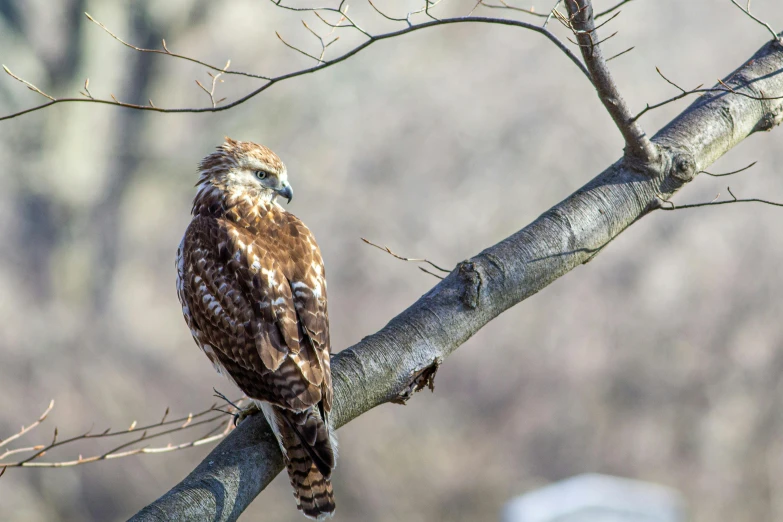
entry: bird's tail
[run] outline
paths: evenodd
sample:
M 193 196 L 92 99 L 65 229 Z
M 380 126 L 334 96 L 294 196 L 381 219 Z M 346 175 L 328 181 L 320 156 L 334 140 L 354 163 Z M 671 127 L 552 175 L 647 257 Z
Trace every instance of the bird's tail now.
M 306 517 L 320 520 L 333 515 L 335 508 L 334 496 L 330 476 L 336 462 L 336 440 L 328 424 L 324 421 L 318 408 L 311 408 L 302 412 L 297 412 L 261 402 L 261 408 L 279 443 L 284 456 L 289 477 L 298 507 Z

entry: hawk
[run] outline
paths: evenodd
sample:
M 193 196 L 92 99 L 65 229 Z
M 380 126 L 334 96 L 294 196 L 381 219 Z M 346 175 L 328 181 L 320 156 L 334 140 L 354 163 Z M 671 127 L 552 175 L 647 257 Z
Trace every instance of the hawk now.
M 320 250 L 310 230 L 276 201 L 279 196 L 291 202 L 293 195 L 285 166 L 275 153 L 262 145 L 225 138 L 225 142 L 200 163 L 197 193 L 193 201 L 192 218 L 177 252 L 177 289 L 185 319 L 196 342 L 217 369 L 240 388 L 264 415 L 281 446 L 298 508 L 309 518 L 321 519 L 332 514 L 335 507 L 330 477 L 336 461 L 336 442 L 328 417 L 333 403 L 330 369 L 330 346 L 325 272 Z

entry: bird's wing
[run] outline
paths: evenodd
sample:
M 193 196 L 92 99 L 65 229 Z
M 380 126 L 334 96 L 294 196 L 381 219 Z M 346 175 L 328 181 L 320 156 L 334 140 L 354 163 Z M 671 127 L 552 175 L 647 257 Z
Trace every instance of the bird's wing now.
M 289 230 L 284 236 L 291 242 L 285 250 L 290 253 L 290 266 L 287 272 L 289 283 L 293 292 L 293 301 L 300 328 L 301 349 L 298 356 L 307 360 L 307 364 L 323 377 L 322 389 L 323 395 L 323 405 L 326 412 L 331 411 L 332 397 L 332 390 L 330 368 L 330 343 L 325 269 L 320 250 L 311 231 L 297 218 L 291 214 L 286 214 L 283 228 Z
M 250 397 L 274 403 L 287 408 L 302 410 L 322 401 L 323 372 L 320 360 L 302 340 L 303 325 L 299 321 L 291 285 L 285 273 L 291 257 L 282 249 L 280 229 L 276 237 L 237 227 L 226 220 L 196 216 L 189 226 L 181 247 L 180 277 L 181 298 L 197 342 L 218 367 L 222 369 Z

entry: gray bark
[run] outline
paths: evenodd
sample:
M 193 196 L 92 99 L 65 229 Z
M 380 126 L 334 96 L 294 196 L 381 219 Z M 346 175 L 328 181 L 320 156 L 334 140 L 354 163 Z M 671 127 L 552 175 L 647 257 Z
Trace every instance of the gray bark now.
M 783 99 L 769 99 L 783 96 L 783 45 L 771 41 L 724 81 L 742 95 L 723 91 L 703 95 L 652 139 L 659 152 L 653 164 L 627 159 L 619 160 L 579 190 L 516 233 L 459 265 L 442 281 L 376 333 L 333 357 L 332 365 L 335 397 L 333 420 L 338 428 L 370 409 L 390 401 L 406 400 L 414 391 L 429 383 L 439 363 L 481 328 L 505 310 L 541 290 L 557 278 L 590 259 L 611 240 L 641 217 L 656 209 L 696 175 L 752 133 L 771 129 L 783 120 Z M 133 517 L 132 521 L 192 520 L 233 521 L 283 468 L 283 460 L 273 437 L 261 415 L 248 419 L 220 443 L 190 475 L 166 494 Z

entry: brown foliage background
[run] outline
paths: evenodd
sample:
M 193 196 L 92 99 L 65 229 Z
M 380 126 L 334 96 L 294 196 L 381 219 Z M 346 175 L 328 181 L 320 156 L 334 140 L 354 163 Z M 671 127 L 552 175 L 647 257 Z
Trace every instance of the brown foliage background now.
M 377 45 L 336 67 L 276 86 L 237 110 L 207 115 L 158 115 L 90 105 L 62 105 L 0 125 L 0 354 L 0 437 L 35 419 L 53 396 L 59 404 L 51 419 L 65 433 L 158 419 L 167 405 L 175 412 L 197 411 L 212 402 L 212 387 L 236 395 L 195 347 L 185 327 L 174 290 L 174 253 L 188 219 L 197 162 L 227 135 L 268 144 L 286 161 L 297 196 L 290 208 L 315 230 L 327 263 L 333 343 L 337 351 L 374 331 L 434 284 L 429 276 L 360 242 L 365 236 L 404 255 L 428 257 L 443 266 L 455 264 L 520 228 L 619 157 L 622 140 L 583 76 L 542 37 L 512 28 L 469 25 L 431 29 Z M 372 411 L 340 431 L 341 453 L 335 481 L 339 520 L 492 520 L 509 497 L 579 472 L 598 471 L 654 481 L 682 490 L 695 521 L 783 520 L 783 349 L 780 209 L 732 204 L 718 208 L 651 214 L 614 242 L 592 262 L 492 322 L 445 363 L 436 376 L 436 394 L 421 393 L 405 407 L 389 405 Z M 124 49 L 82 17 L 85 10 L 134 43 L 153 47 L 165 36 L 170 50 L 271 75 L 311 64 L 276 40 L 274 29 L 296 42 L 308 42 L 298 17 L 260 1 L 103 2 L 80 0 L 14 2 L 0 1 L 1 61 L 49 93 L 75 93 L 88 75 L 93 93 L 164 106 L 199 106 L 209 102 L 192 79 L 209 80 L 202 68 Z M 639 0 L 626 5 L 611 29 L 622 32 L 607 44 L 607 56 L 635 44 L 636 50 L 610 63 L 626 98 L 637 109 L 675 94 L 656 74 L 654 65 L 686 88 L 726 75 L 757 49 L 768 35 L 726 1 Z M 0 481 L 0 519 L 16 521 L 123 520 L 181 479 L 206 454 L 205 448 L 55 470 L 11 469 Z M 729 183 L 737 196 L 783 199 L 782 152 L 779 131 L 750 138 L 713 168 L 731 170 L 758 159 L 757 167 L 731 178 L 701 178 L 677 200 L 709 201 Z M 246 519 L 298 520 L 284 476 L 250 506 Z M 0 82 L 0 104 L 3 114 L 40 102 L 36 95 L 7 77 Z M 652 133 L 684 106 L 673 104 L 644 117 L 643 124 Z M 232 77 L 218 88 L 229 97 L 247 91 L 251 81 Z M 757 2 L 757 15 L 783 27 L 773 2 Z M 474 2 L 454 2 L 453 12 L 467 12 Z M 352 15 L 373 17 L 358 1 Z

